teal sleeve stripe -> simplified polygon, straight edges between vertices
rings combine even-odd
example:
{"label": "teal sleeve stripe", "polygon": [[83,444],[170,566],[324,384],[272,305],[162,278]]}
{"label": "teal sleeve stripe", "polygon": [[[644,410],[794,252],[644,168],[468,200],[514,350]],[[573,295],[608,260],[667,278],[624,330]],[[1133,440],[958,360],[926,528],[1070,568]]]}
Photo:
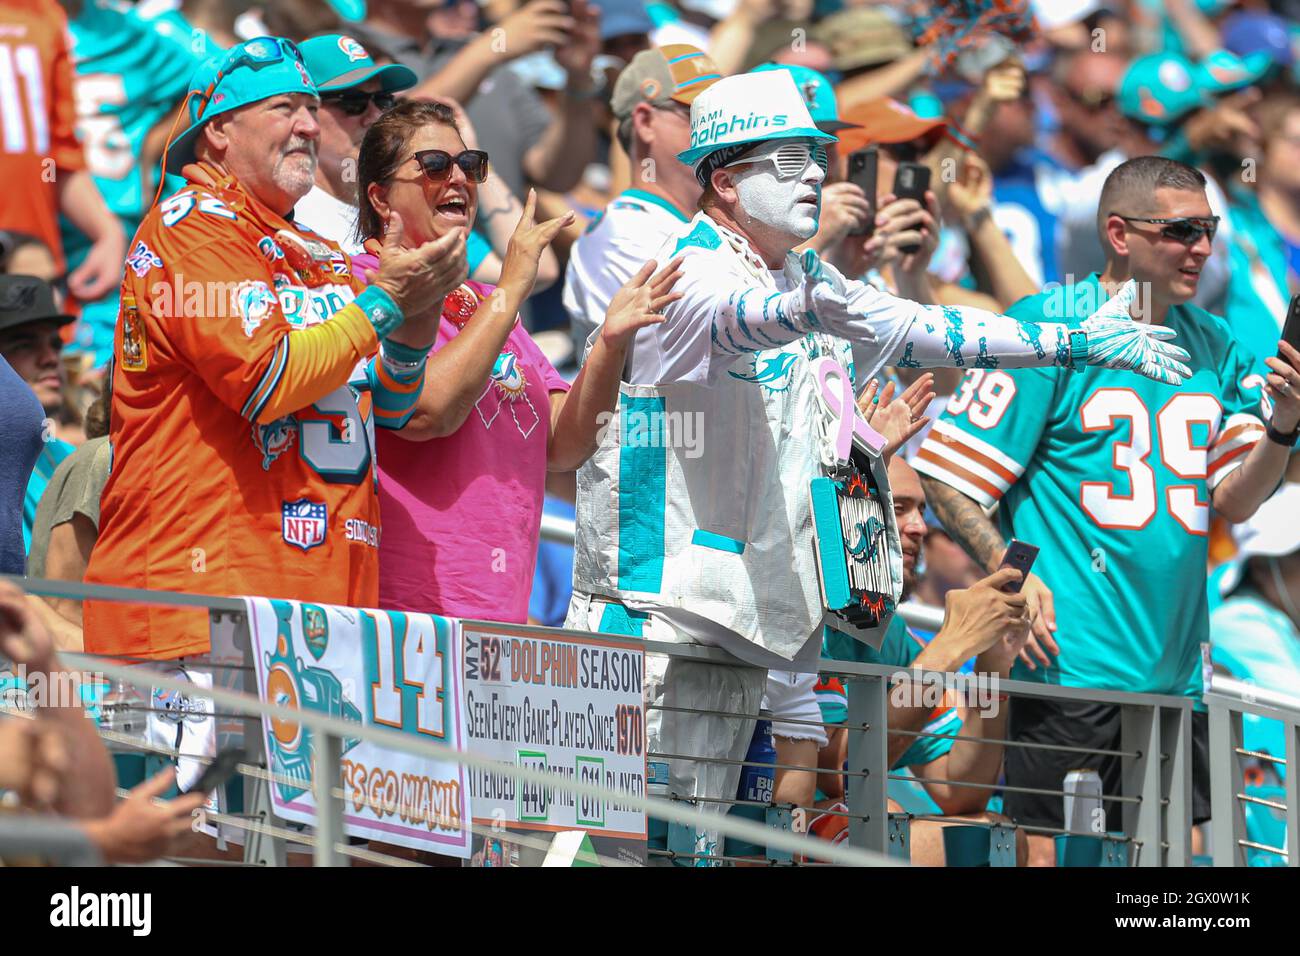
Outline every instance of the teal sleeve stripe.
{"label": "teal sleeve stripe", "polygon": [[692,536],[692,543],[699,546],[736,554],[743,554],[745,549],[745,543],[736,539],[701,529],[696,529]]}
{"label": "teal sleeve stripe", "polygon": [[[381,359],[373,358],[367,364],[368,378],[370,382],[374,409],[374,422],[376,427],[392,430],[399,430],[406,426],[416,409],[420,398],[425,367],[423,362],[412,372],[404,372],[399,380],[401,384],[415,386],[408,391],[398,391],[385,386],[375,364]],[[395,379],[390,363],[384,363],[384,370]]]}
{"label": "teal sleeve stripe", "polygon": [[267,368],[241,411],[241,415],[255,422],[277,387],[286,367],[289,348],[289,335],[284,335],[272,356]]}
{"label": "teal sleeve stripe", "polygon": [[830,724],[843,724],[847,722],[847,706],[846,699],[837,694],[820,694],[816,695],[823,722]]}
{"label": "teal sleeve stripe", "polygon": [[629,636],[642,637],[645,623],[648,618],[648,614],[631,610],[620,604],[608,603],[603,611],[598,630],[602,633]]}
{"label": "teal sleeve stripe", "polygon": [[402,323],[404,316],[397,304],[386,291],[376,285],[369,285],[353,300],[360,306],[380,338],[384,338]]}
{"label": "teal sleeve stripe", "polygon": [[667,444],[663,430],[665,400],[660,397],[638,397],[620,396],[620,439],[618,525],[618,585],[623,590],[656,593],[661,589],[665,550],[665,525]]}
{"label": "teal sleeve stripe", "polygon": [[[922,737],[916,739],[894,765],[894,769],[912,765],[928,763],[951,752],[954,740],[948,738]],[[956,709],[951,709],[938,718],[926,724],[922,729],[925,733],[948,734],[957,735],[961,730],[963,723]]]}

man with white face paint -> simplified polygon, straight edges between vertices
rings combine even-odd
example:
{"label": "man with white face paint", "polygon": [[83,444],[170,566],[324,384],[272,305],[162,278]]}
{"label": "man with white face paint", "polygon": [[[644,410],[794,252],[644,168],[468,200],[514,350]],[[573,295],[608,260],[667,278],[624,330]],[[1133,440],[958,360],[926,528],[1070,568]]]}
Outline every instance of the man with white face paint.
{"label": "man with white face paint", "polygon": [[[810,481],[823,475],[821,434],[828,423],[821,395],[827,356],[853,377],[850,343],[871,346],[872,367],[856,370],[862,383],[885,367],[1106,365],[1177,383],[1187,374],[1182,350],[1167,343],[1173,332],[1132,322],[1133,285],[1083,322],[1029,325],[981,310],[931,306],[893,297],[843,276],[812,254],[791,251],[816,233],[828,135],[818,130],[788,73],[775,71],[723,78],[693,101],[691,147],[680,155],[704,188],[700,212],[660,251],[659,262],[684,254],[679,300],[665,309],[665,322],[640,330],[632,348],[617,412],[595,455],[579,470],[574,585],[567,626],[723,647],[753,668],[649,659],[646,680],[646,703],[662,705],[646,718],[652,793],[660,783],[682,798],[730,799],[740,774],[736,761],[744,760],[764,692],[778,738],[825,743],[820,717],[813,691],[815,674],[788,673],[791,664],[810,667],[818,655],[826,612],[816,566]],[[892,602],[898,600],[902,578],[901,556],[883,464],[877,456],[869,463],[882,497]],[[686,847],[669,832],[670,849],[706,855],[717,853],[717,833],[701,830]],[[853,636],[879,646],[888,615]],[[693,455],[677,440],[686,420],[694,427]]]}

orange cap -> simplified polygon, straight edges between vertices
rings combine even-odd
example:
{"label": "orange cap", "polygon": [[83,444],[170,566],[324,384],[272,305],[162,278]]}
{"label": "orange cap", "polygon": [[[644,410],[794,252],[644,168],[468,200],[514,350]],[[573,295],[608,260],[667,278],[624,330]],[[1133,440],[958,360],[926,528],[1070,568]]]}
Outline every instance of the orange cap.
{"label": "orange cap", "polygon": [[943,137],[948,125],[944,119],[923,119],[903,104],[886,97],[861,102],[843,109],[841,115],[844,120],[858,124],[861,128],[844,130],[839,135],[839,148],[842,154],[856,151],[875,144],[887,144],[906,143],[921,139],[925,140],[927,147],[931,147]]}

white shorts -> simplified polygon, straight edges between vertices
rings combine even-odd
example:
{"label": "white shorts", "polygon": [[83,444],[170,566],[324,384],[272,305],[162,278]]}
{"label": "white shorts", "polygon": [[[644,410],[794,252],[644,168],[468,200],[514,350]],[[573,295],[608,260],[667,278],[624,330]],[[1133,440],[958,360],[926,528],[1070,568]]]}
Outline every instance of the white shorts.
{"label": "white shorts", "polygon": [[[817,679],[816,673],[795,673],[769,669],[762,706],[772,714],[772,735],[790,739],[815,741],[819,749],[829,744],[824,727],[820,725],[823,718],[814,690]],[[811,721],[816,723],[795,723],[791,721]]]}

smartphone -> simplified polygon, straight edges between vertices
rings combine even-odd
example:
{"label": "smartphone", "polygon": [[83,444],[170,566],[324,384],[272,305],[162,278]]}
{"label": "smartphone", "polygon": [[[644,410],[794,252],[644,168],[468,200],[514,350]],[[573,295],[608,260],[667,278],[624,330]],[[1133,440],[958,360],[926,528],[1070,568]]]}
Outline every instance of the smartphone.
{"label": "smartphone", "polygon": [[[916,162],[903,162],[898,165],[893,192],[897,199],[916,199],[923,208],[927,205],[925,196],[930,184],[930,171],[928,167]],[[920,244],[914,244],[906,247],[899,247],[901,252],[907,256],[919,250]]]}
{"label": "smartphone", "polygon": [[205,768],[198,781],[184,793],[209,793],[223,784],[233,776],[238,765],[247,761],[247,754],[240,748],[228,748],[218,753],[214,760]]}
{"label": "smartphone", "polygon": [[849,235],[870,237],[874,232],[877,197],[877,178],[879,151],[877,147],[871,146],[850,154],[848,161],[848,181],[858,186],[862,189],[871,208],[871,214],[865,223],[857,230],[850,231]]}
{"label": "smartphone", "polygon": [[924,206],[925,202],[925,195],[930,185],[930,169],[921,163],[913,162],[903,162],[898,165],[893,193],[899,199],[915,199]]}
{"label": "smartphone", "polygon": [[1013,593],[1019,593],[1035,561],[1039,551],[1039,547],[1014,539],[1010,543],[999,567],[1011,567],[1020,570],[1023,578],[1018,582],[1010,583],[1003,589]]}
{"label": "smartphone", "polygon": [[[1294,348],[1300,350],[1300,293],[1291,299],[1286,320],[1281,338]],[[1279,349],[1279,358],[1281,357]]]}

